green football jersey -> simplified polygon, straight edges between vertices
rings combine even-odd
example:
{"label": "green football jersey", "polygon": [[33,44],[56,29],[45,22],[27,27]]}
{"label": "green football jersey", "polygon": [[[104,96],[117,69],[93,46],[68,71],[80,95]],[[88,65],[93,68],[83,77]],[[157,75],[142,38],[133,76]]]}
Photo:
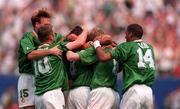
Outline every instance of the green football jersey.
{"label": "green football jersey", "polygon": [[87,58],[87,57],[95,54],[95,52],[89,51],[89,49],[85,50],[82,50],[78,52],[79,56],[80,56],[80,60],[73,63],[74,65],[74,69],[73,67],[71,71],[74,71],[76,76],[75,75],[75,79],[73,83],[73,87],[86,86],[90,86],[92,77],[93,75],[93,66],[92,64],[87,62],[88,61],[92,61],[88,59],[90,58]]}
{"label": "green football jersey", "polygon": [[154,56],[154,52],[152,46],[143,42],[133,41],[131,42],[126,42],[118,45],[111,53],[112,57],[119,61],[122,65],[123,75],[123,93],[130,87],[134,85],[135,84],[145,84],[149,86],[150,86],[153,84],[155,77],[155,67],[154,60],[155,62]]}
{"label": "green football jersey", "polygon": [[32,66],[31,61],[30,62],[27,58],[27,54],[36,49],[36,45],[39,45],[40,43],[38,39],[33,35],[33,32],[26,32],[20,40],[19,42],[18,57],[19,72],[22,73],[33,74],[33,70]]}
{"label": "green football jersey", "polygon": [[[93,71],[93,75],[90,86],[93,89],[100,87],[109,87],[117,91],[117,72],[115,72],[116,70],[116,66],[114,60],[111,60],[105,63],[103,63],[99,61],[94,48],[92,47],[90,48],[89,48],[80,53],[81,62],[87,64],[93,64],[93,68],[92,66]],[[109,48],[105,48],[105,51],[108,52],[112,49]],[[83,54],[83,59],[82,57]]]}
{"label": "green football jersey", "polygon": [[[62,90],[66,90],[68,84],[68,80],[66,70],[62,57],[58,57],[54,55],[49,55],[37,60],[35,60],[33,61],[35,76],[35,84],[36,88],[35,93],[37,95],[41,95],[46,92],[50,90],[56,89],[58,88],[62,88]],[[58,43],[53,43],[53,44],[42,46],[43,47],[39,49],[48,49],[53,47],[57,45],[61,45]],[[62,47],[61,49],[63,49]]]}

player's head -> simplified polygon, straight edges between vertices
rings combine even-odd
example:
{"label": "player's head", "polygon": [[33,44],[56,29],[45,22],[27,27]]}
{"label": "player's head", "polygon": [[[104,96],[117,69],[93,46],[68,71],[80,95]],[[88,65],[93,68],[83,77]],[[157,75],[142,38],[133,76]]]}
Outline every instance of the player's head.
{"label": "player's head", "polygon": [[101,35],[95,38],[94,41],[97,40],[99,40],[101,45],[110,45],[112,42],[112,37],[111,36],[107,34],[102,34],[104,35]]}
{"label": "player's head", "polygon": [[96,27],[94,28],[90,31],[90,32],[87,37],[87,42],[90,41],[99,40],[102,46],[103,45],[107,45],[111,43],[112,41],[112,39],[110,35],[105,34],[105,32],[101,29]]}
{"label": "player's head", "polygon": [[33,14],[31,18],[31,22],[33,26],[35,31],[37,32],[39,28],[43,26],[48,25],[52,27],[51,24],[51,14],[46,10],[48,9],[41,9],[33,13]]}
{"label": "player's head", "polygon": [[40,41],[44,42],[48,41],[49,37],[52,35],[53,35],[52,27],[48,25],[47,25],[40,27],[37,32],[38,37]]}
{"label": "player's head", "polygon": [[143,30],[141,26],[137,24],[132,24],[128,25],[128,26],[125,33],[126,33],[126,37],[125,37],[127,42],[139,39],[141,39],[143,35]]}
{"label": "player's head", "polygon": [[90,36],[88,37],[90,41],[92,41],[99,40],[101,45],[108,45],[112,43],[112,39],[110,35],[106,34],[102,29],[98,28],[94,28],[91,32]]}
{"label": "player's head", "polygon": [[66,37],[69,41],[75,41],[80,34],[81,34],[83,30],[81,26],[75,26],[75,29],[74,27]]}
{"label": "player's head", "polygon": [[87,39],[87,43],[89,41],[93,41],[95,38],[104,34],[105,34],[103,30],[99,28],[96,27],[92,29],[88,34]]}

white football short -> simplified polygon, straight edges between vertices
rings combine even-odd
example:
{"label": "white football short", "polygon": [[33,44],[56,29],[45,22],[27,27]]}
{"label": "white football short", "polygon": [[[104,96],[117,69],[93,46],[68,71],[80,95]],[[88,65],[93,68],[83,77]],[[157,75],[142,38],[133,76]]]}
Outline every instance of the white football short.
{"label": "white football short", "polygon": [[19,106],[20,108],[29,106],[33,106],[35,104],[34,99],[35,101],[35,93],[34,95],[35,87],[35,79],[33,75],[29,74],[22,73],[19,78],[18,81],[18,98]]}
{"label": "white football short", "polygon": [[113,90],[114,89],[104,87],[100,87],[100,88],[93,89],[90,93],[90,97],[88,103],[87,109],[116,109],[118,108],[119,100],[118,101],[119,97],[119,94]]}
{"label": "white football short", "polygon": [[119,109],[120,99],[119,93],[113,90],[113,93],[115,97],[115,99],[112,109]]}
{"label": "white football short", "polygon": [[88,101],[88,100],[90,93],[90,88],[88,87],[82,86],[84,87],[78,87],[70,90],[68,95],[66,107],[68,109],[86,109]]}
{"label": "white football short", "polygon": [[36,95],[35,98],[35,108],[38,109],[65,109],[65,102],[63,92],[62,93],[61,88],[57,88],[59,89],[53,89],[55,90],[48,91],[42,95],[40,96]]}
{"label": "white football short", "polygon": [[152,90],[149,86],[143,85],[136,85],[138,84],[134,85],[127,90],[124,94],[120,104],[120,109],[153,109],[153,97]]}

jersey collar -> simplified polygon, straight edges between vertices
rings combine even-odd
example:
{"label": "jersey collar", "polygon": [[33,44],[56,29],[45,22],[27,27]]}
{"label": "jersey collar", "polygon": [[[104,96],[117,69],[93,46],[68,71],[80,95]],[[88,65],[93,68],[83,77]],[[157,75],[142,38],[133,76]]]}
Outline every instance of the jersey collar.
{"label": "jersey collar", "polygon": [[142,42],[144,40],[141,39],[137,39],[139,40],[135,40],[132,42]]}
{"label": "jersey collar", "polygon": [[37,33],[33,30],[32,34],[37,38],[38,38],[38,37]]}

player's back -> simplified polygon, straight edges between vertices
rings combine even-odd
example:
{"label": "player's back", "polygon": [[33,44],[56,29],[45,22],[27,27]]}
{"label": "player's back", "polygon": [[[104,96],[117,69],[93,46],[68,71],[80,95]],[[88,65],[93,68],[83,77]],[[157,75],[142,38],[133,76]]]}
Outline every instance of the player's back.
{"label": "player's back", "polygon": [[120,49],[121,52],[119,52],[121,57],[118,58],[120,58],[120,62],[122,62],[123,70],[123,92],[124,92],[130,87],[135,84],[145,84],[149,86],[151,86],[154,80],[155,71],[154,56],[154,52],[152,46],[146,43],[142,42],[135,41],[133,42],[128,42],[120,44],[117,48]]}
{"label": "player's back", "polygon": [[[114,63],[114,60],[110,60],[104,63],[99,61],[97,61],[94,65],[94,73],[92,78],[91,87],[93,89],[100,87],[106,87],[114,89],[116,92],[117,90],[117,75],[115,71],[113,70],[116,70],[116,66],[115,64],[117,63]],[[104,50],[106,52],[110,52],[111,50],[111,48],[107,47],[105,47]]]}
{"label": "player's back", "polygon": [[[50,90],[56,89],[58,88],[62,88],[64,83],[65,81],[66,83],[67,77],[66,70],[63,62],[62,57],[60,57],[53,55],[50,55],[46,56],[37,60],[34,60],[33,62],[35,75],[36,85],[35,83],[36,89],[35,93],[38,95],[40,95]],[[57,44],[53,44],[49,45],[46,44],[39,49],[48,49],[53,47],[59,45],[58,42]]]}

